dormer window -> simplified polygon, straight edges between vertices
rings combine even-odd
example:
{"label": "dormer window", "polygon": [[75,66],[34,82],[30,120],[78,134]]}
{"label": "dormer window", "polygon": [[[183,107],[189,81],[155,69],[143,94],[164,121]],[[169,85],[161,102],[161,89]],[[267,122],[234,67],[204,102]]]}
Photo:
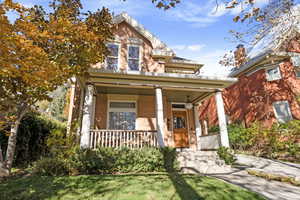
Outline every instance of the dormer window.
{"label": "dormer window", "polygon": [[115,44],[111,43],[107,45],[108,51],[109,49],[109,54],[106,59],[106,65],[107,69],[117,71],[119,66],[119,44]]}
{"label": "dormer window", "polygon": [[132,45],[131,44],[128,48],[128,70],[131,71],[139,71],[140,67],[140,46]]}

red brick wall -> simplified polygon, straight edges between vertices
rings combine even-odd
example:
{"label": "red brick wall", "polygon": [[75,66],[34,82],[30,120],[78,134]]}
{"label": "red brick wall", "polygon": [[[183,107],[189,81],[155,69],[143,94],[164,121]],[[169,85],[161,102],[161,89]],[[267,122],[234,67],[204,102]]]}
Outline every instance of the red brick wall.
{"label": "red brick wall", "polygon": [[[270,126],[276,120],[273,109],[272,102],[279,101],[288,100],[292,114],[294,119],[300,119],[300,108],[296,98],[300,93],[300,79],[296,79],[294,67],[288,59],[279,64],[282,78],[280,80],[268,81],[266,79],[265,70],[261,69],[248,76],[242,75],[237,83],[229,87],[223,91],[223,97],[226,113],[230,118],[231,121],[236,122],[243,122],[247,127],[251,122],[258,121],[263,122],[266,126]],[[218,121],[217,118],[215,100],[213,95],[212,97],[205,101],[200,108],[200,120],[208,120],[209,126],[216,125]]]}
{"label": "red brick wall", "polygon": [[[120,70],[126,70],[128,67],[127,55],[128,53],[128,47],[130,44],[130,38],[140,39],[143,42],[140,44],[141,50],[140,48],[141,58],[141,67],[142,71],[151,72],[163,73],[165,70],[164,64],[162,64],[152,58],[152,50],[153,48],[151,42],[144,37],[128,24],[125,22],[121,22],[123,23],[118,24],[115,29],[113,34],[119,38],[119,40],[115,42],[119,44],[120,44],[120,60],[119,62],[120,66]],[[93,66],[93,67],[97,68],[104,67],[101,63],[99,63]]]}

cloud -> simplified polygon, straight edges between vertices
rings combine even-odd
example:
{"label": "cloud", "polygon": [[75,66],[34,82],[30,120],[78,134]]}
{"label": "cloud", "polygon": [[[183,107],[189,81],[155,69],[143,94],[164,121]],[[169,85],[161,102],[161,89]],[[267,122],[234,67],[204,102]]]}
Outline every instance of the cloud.
{"label": "cloud", "polygon": [[203,54],[194,59],[196,60],[204,64],[204,65],[201,70],[201,74],[211,76],[225,76],[229,74],[230,70],[230,68],[220,65],[219,62],[222,58],[226,52],[225,50],[212,50],[214,51],[207,52]]}
{"label": "cloud", "polygon": [[173,20],[186,22],[196,27],[204,27],[213,23],[217,21],[217,19],[213,16],[209,15],[209,13],[213,6],[213,2],[214,1],[211,0],[204,2],[197,1],[199,2],[195,3],[191,1],[182,1],[177,7],[167,11],[169,16],[169,20]]}
{"label": "cloud", "polygon": [[98,0],[94,1],[88,0],[82,0],[82,2],[85,6],[87,10],[94,10],[103,7],[103,6],[109,8],[114,14],[118,14],[125,11],[130,15],[135,16],[142,16],[151,13],[154,9],[157,10],[149,0],[145,1],[146,0],[140,1],[142,0],[125,0],[127,1],[119,0]]}
{"label": "cloud", "polygon": [[[251,9],[251,6],[247,6],[247,5],[240,4],[233,8],[229,9],[226,8],[226,4],[225,3],[221,3],[219,4],[214,6],[211,10],[208,15],[214,17],[219,17],[227,14],[232,15],[236,15],[240,14],[243,10]],[[254,3],[253,7],[258,7],[260,8],[268,4],[269,2],[269,0],[255,0]]]}
{"label": "cloud", "polygon": [[202,49],[207,45],[203,44],[194,44],[192,45],[174,45],[170,47],[175,50],[175,51],[178,56],[186,58],[197,61],[200,63],[204,64],[204,65],[201,70],[201,74],[211,76],[225,76],[230,72],[230,68],[225,67],[220,65],[219,62],[228,50],[218,50],[220,49],[212,50],[208,50],[202,51]]}
{"label": "cloud", "polygon": [[200,51],[203,47],[207,46],[203,44],[194,44],[190,45],[175,45],[170,47],[176,51]]}

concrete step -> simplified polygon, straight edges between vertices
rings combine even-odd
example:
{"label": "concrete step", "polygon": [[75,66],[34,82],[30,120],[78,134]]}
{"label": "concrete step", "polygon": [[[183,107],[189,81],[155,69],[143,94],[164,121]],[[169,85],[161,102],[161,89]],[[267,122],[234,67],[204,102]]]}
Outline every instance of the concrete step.
{"label": "concrete step", "polygon": [[178,153],[178,160],[180,164],[180,166],[183,172],[188,173],[197,173],[210,174],[223,173],[227,173],[232,171],[231,167],[225,164],[225,162],[219,158],[216,151],[201,151],[187,150],[183,150],[179,152]]}

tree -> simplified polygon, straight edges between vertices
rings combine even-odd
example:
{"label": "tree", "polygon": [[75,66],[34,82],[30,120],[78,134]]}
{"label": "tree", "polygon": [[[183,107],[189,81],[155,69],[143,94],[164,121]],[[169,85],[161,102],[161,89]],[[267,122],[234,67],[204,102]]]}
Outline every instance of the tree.
{"label": "tree", "polygon": [[[263,46],[269,43],[271,44],[269,45],[274,51],[279,50],[285,50],[284,46],[289,43],[289,41],[295,37],[295,27],[299,25],[300,20],[300,16],[299,7],[296,6],[294,0],[271,0],[268,4],[259,10],[259,15],[251,17],[246,21],[238,16],[234,17],[234,21],[244,24],[241,31],[235,30],[231,30],[229,31],[233,37],[233,42],[237,43],[242,44],[250,49],[256,45],[260,42],[260,46]],[[232,51],[226,53],[220,62],[222,65],[231,67],[235,65],[235,60]]]}
{"label": "tree", "polygon": [[[72,77],[76,76],[83,80],[87,73],[88,68],[92,65],[102,61],[107,53],[105,42],[112,38],[112,18],[108,9],[104,8],[95,12],[81,13],[82,7],[80,0],[53,0],[50,5],[51,11],[47,12],[40,6],[35,6],[29,9],[11,0],[5,0],[0,6],[0,101],[1,121],[0,125],[10,127],[10,131],[8,145],[5,156],[3,157],[0,149],[0,175],[9,174],[13,162],[18,128],[21,120],[25,113],[32,109],[36,102],[50,99],[49,92],[53,91]],[[10,22],[5,14],[10,11],[15,12],[18,16],[14,22]]]}

